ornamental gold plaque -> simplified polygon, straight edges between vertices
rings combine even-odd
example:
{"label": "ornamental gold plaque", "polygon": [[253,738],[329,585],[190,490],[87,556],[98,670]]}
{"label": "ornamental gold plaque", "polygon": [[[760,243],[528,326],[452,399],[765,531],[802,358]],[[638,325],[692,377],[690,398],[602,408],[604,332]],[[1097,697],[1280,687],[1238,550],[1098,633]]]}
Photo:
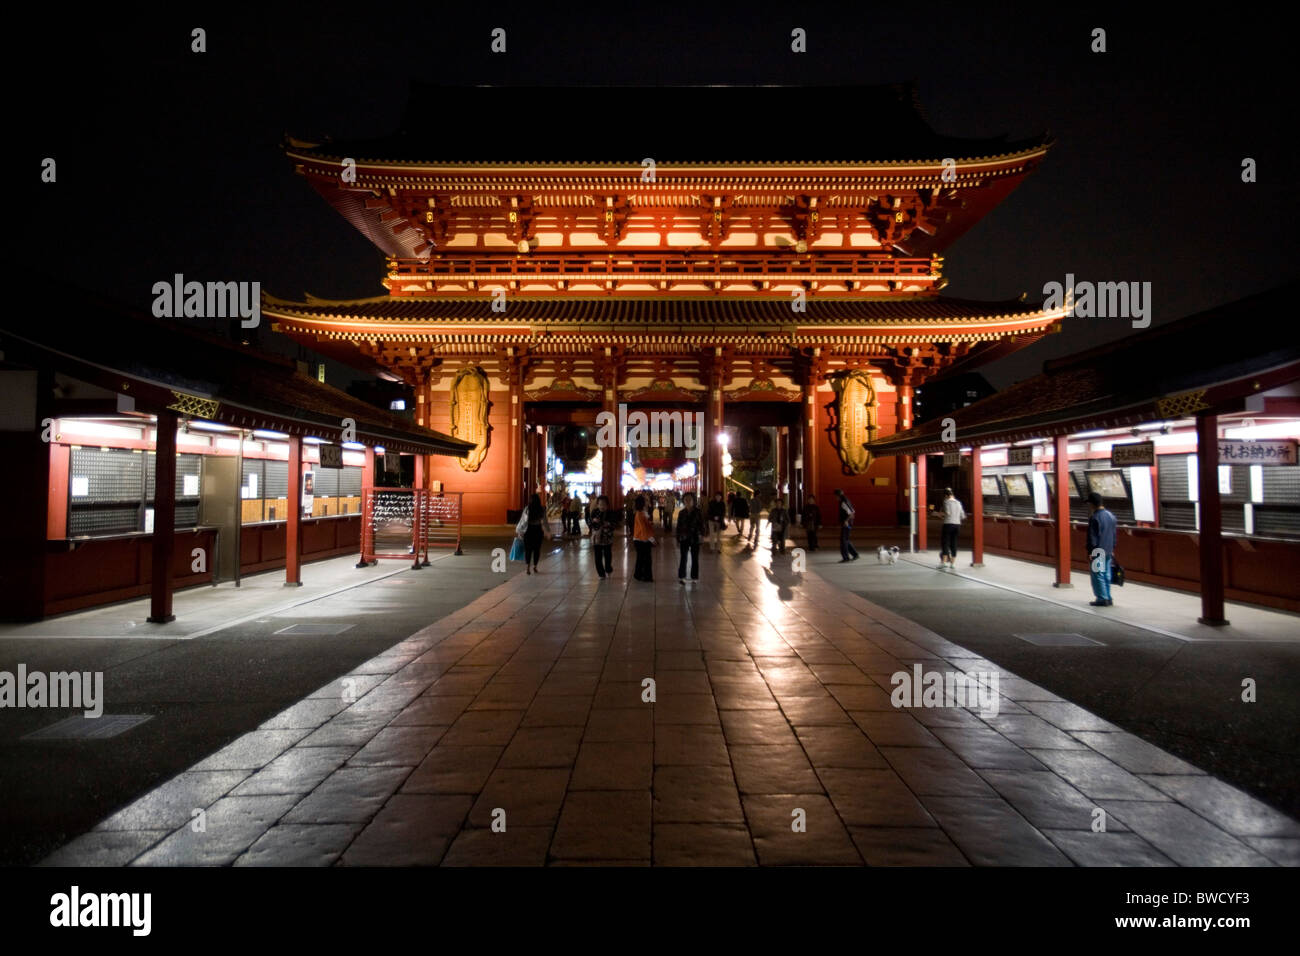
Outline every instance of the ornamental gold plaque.
{"label": "ornamental gold plaque", "polygon": [[489,432],[489,382],[484,372],[478,367],[464,367],[458,371],[451,385],[451,436],[470,442],[476,446],[468,456],[458,459],[463,471],[476,472],[486,456]]}
{"label": "ornamental gold plaque", "polygon": [[836,425],[837,451],[847,474],[864,474],[872,461],[872,455],[864,445],[876,436],[876,396],[868,376],[863,370],[853,370],[830,380],[836,394]]}

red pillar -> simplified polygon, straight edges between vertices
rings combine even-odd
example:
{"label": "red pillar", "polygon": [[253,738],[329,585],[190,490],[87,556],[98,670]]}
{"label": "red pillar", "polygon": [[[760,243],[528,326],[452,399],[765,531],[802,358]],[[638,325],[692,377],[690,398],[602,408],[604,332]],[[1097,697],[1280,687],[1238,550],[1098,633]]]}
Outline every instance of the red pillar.
{"label": "red pillar", "polygon": [[803,456],[804,468],[804,502],[811,495],[817,496],[819,507],[825,508],[817,489],[818,473],[817,455],[818,451],[818,440],[816,424],[816,382],[814,378],[802,386]]}
{"label": "red pillar", "polygon": [[507,501],[507,509],[527,504],[526,488],[523,475],[523,447],[524,437],[523,418],[522,369],[512,363],[510,371],[509,446],[508,462],[510,489]]}
{"label": "red pillar", "polygon": [[927,468],[928,456],[924,454],[916,455],[915,461],[917,466],[916,498],[915,505],[917,512],[917,546],[918,552],[925,553],[928,547],[927,525],[928,505],[927,482]]}
{"label": "red pillar", "polygon": [[1229,623],[1224,616],[1224,578],[1222,540],[1222,516],[1218,477],[1218,438],[1217,415],[1197,415],[1197,441],[1200,569],[1202,608],[1199,623],[1214,626],[1222,626]]}
{"label": "red pillar", "polygon": [[980,446],[976,445],[972,449],[972,463],[971,468],[972,482],[972,567],[983,567],[984,528],[982,494],[982,463]]}
{"label": "red pillar", "polygon": [[286,533],[286,574],[285,587],[300,587],[301,549],[302,475],[302,440],[300,435],[291,435],[289,439],[288,474]]}
{"label": "red pillar", "polygon": [[367,446],[364,450],[365,460],[362,476],[362,521],[360,555],[357,568],[365,567],[375,561],[372,550],[373,540],[368,527],[372,520],[372,495],[374,487],[374,477],[376,460],[373,447]]}
{"label": "red pillar", "polygon": [[1055,436],[1053,469],[1056,487],[1054,506],[1056,529],[1056,578],[1054,586],[1058,588],[1072,588],[1071,575],[1071,548],[1069,502],[1068,435],[1063,434]]}
{"label": "red pillar", "polygon": [[157,416],[155,451],[155,483],[152,552],[151,612],[147,620],[152,623],[167,623],[175,619],[172,609],[172,567],[174,558],[176,453],[177,413],[170,410],[161,410]]}
{"label": "red pillar", "polygon": [[717,491],[725,491],[722,472],[721,448],[717,438],[723,432],[724,414],[721,380],[715,373],[710,383],[708,406],[705,417],[706,460],[708,464],[708,472],[703,483],[702,494],[710,497]]}
{"label": "red pillar", "polygon": [[[602,410],[612,416],[614,424],[611,430],[614,444],[602,448],[602,475],[603,493],[607,496],[611,510],[616,510],[622,507],[621,479],[624,454],[623,437],[618,428],[618,406],[616,389],[613,383],[616,379],[616,373],[611,370],[606,373],[607,377]],[[702,464],[702,460],[697,460],[697,469]],[[698,439],[702,441],[704,436],[700,435]]]}

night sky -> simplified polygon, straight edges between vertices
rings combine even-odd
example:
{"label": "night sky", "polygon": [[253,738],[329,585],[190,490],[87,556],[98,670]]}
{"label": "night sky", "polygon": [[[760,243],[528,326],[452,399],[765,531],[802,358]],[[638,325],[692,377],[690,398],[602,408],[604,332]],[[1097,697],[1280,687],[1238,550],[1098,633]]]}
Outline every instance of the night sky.
{"label": "night sky", "polygon": [[[775,20],[761,7],[721,14],[625,4],[593,16],[537,3],[516,14],[500,3],[424,13],[405,5],[349,6],[313,22],[303,6],[292,19],[175,12],[136,23],[121,19],[75,30],[42,63],[42,80],[11,87],[21,186],[35,203],[34,237],[20,232],[31,275],[55,275],[147,312],[154,283],[179,272],[198,280],[260,280],[265,291],[281,296],[361,297],[382,294],[383,256],[294,173],[278,148],[285,133],[308,139],[380,137],[398,128],[411,82],[519,85],[812,84],[808,97],[835,97],[828,85],[917,81],[927,119],[939,133],[966,137],[1054,135],[1058,142],[1038,171],[945,254],[949,295],[979,299],[1040,298],[1045,281],[1152,281],[1156,325],[1275,286],[1296,275],[1294,169],[1282,146],[1293,120],[1293,54],[1267,23],[1179,14],[1174,23],[1116,11],[1006,13],[927,5],[892,14],[880,4],[853,4],[834,14],[795,6]],[[1035,373],[1044,360],[1134,332],[1126,319],[1075,319],[1064,332],[984,369],[998,387]],[[772,137],[808,139],[810,159],[837,153],[814,142],[837,137],[836,124],[811,129],[796,116],[772,116]],[[454,132],[455,138],[509,137],[509,120]],[[808,53],[790,53],[790,30],[797,25],[808,32]],[[836,113],[844,125],[872,123],[846,101]],[[508,30],[508,53],[489,53],[490,30]],[[209,52],[190,53],[190,30],[205,27]],[[58,161],[57,184],[38,181],[45,155]],[[1106,28],[1108,53],[1090,53],[1092,28]],[[1241,182],[1242,158],[1258,161],[1258,183]],[[725,156],[726,131],[720,125],[718,146],[701,154]],[[642,122],[635,116],[609,116],[611,125]]]}

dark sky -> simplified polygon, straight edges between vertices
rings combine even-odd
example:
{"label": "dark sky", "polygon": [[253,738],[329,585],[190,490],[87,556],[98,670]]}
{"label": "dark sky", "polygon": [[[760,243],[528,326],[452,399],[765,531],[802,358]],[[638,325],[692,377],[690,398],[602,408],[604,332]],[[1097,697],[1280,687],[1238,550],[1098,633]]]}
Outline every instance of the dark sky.
{"label": "dark sky", "polygon": [[[809,97],[835,97],[824,85],[917,81],[930,124],[942,134],[972,137],[1052,131],[1058,142],[1039,171],[947,252],[948,295],[983,299],[1040,298],[1043,284],[1069,274],[1096,281],[1151,281],[1156,324],[1260,291],[1296,275],[1295,170],[1282,145],[1294,121],[1294,54],[1265,22],[1194,15],[1148,19],[1125,8],[1064,13],[915,5],[897,13],[871,3],[829,13],[795,6],[778,18],[739,6],[724,14],[625,3],[595,16],[537,3],[516,12],[494,5],[374,5],[312,15],[302,6],[291,20],[176,10],[144,20],[83,24],[10,87],[34,209],[35,240],[21,236],[36,270],[57,274],[143,310],[150,308],[153,284],[178,272],[200,280],[254,279],[279,296],[361,297],[382,294],[383,256],[294,174],[278,148],[283,135],[353,139],[388,134],[399,125],[412,77],[442,84],[485,82],[509,85],[741,83],[813,85]],[[1040,371],[1042,361],[1133,332],[1125,319],[1074,319],[1062,333],[985,369],[998,387]],[[772,116],[773,138],[835,139],[836,124],[811,129],[799,116]],[[509,137],[508,118],[451,133],[458,138]],[[509,31],[506,55],[489,54],[489,33],[497,25]],[[808,53],[789,53],[790,30],[798,25],[808,33]],[[872,124],[846,100],[837,114],[844,125]],[[58,159],[58,183],[39,183],[40,159]],[[666,116],[605,116],[610,124],[673,122]],[[190,29],[207,29],[208,53],[190,53]],[[1092,28],[1106,28],[1108,53],[1090,53]],[[1258,183],[1241,182],[1242,158],[1258,160]]]}

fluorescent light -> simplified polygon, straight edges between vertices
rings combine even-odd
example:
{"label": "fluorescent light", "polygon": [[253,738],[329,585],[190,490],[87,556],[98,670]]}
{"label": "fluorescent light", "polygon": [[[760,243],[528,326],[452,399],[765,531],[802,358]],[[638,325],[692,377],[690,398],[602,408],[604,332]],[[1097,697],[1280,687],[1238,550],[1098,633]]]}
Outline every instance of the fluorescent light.
{"label": "fluorescent light", "polygon": [[1096,430],[1079,433],[1071,437],[1078,439],[1101,436],[1108,434],[1108,430],[1104,429]]}
{"label": "fluorescent light", "polygon": [[286,434],[267,430],[254,430],[253,435],[258,438],[264,439],[287,440],[290,436]]}
{"label": "fluorescent light", "polygon": [[357,442],[345,442],[341,444],[344,449],[355,450],[364,450],[366,446],[364,444]]}
{"label": "fluorescent light", "polygon": [[1225,437],[1251,440],[1252,439],[1287,438],[1300,436],[1300,421],[1290,420],[1248,427],[1226,428]]}
{"label": "fluorescent light", "polygon": [[323,440],[319,438],[315,437],[303,437],[303,443],[317,445],[328,443]]}
{"label": "fluorescent light", "polygon": [[406,409],[406,403],[404,399],[395,399],[390,401],[390,410],[397,411]]}
{"label": "fluorescent light", "polygon": [[188,423],[189,428],[198,430],[222,432],[233,432],[239,430],[233,427],[207,421],[195,421],[193,420]]}

